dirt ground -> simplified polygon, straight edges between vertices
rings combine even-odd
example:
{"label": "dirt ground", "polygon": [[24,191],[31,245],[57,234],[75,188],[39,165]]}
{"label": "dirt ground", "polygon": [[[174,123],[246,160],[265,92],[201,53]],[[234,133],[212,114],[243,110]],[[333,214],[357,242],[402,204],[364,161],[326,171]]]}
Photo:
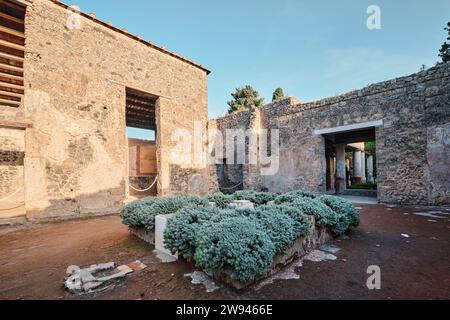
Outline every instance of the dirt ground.
{"label": "dirt ground", "polygon": [[[162,264],[152,252],[152,247],[130,235],[126,227],[122,225],[118,216],[113,216],[32,226],[26,228],[0,229],[0,299],[207,299],[450,299],[450,208],[415,208],[389,207],[381,205],[361,205],[362,225],[333,243],[341,249],[336,255],[338,260],[314,263],[308,262],[296,270],[301,279],[278,280],[257,290],[252,288],[240,293],[223,288],[208,294],[202,285],[193,285],[184,274],[191,272],[193,267],[182,261],[170,264]],[[63,289],[66,267],[73,264],[83,266],[111,261],[121,264],[127,264],[138,259],[147,264],[148,268],[128,276],[113,287],[101,293],[79,296],[72,295]],[[378,265],[381,269],[381,290],[368,290],[366,286],[367,268],[371,265]],[[446,213],[440,218],[417,216],[412,213],[440,211]],[[409,238],[401,235],[408,234]]]}

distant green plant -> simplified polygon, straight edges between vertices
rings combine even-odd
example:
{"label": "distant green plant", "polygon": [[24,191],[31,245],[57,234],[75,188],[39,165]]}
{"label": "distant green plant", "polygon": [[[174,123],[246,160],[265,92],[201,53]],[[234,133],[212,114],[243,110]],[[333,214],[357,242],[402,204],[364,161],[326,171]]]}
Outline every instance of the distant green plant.
{"label": "distant green plant", "polygon": [[231,94],[234,99],[228,102],[229,108],[229,114],[236,112],[247,110],[260,106],[264,103],[264,99],[259,97],[259,93],[249,85],[247,85],[241,88],[236,88],[235,92]]}
{"label": "distant green plant", "polygon": [[274,245],[270,238],[258,223],[252,222],[249,218],[243,217],[229,218],[216,223],[204,224],[198,232],[197,247],[194,257],[197,265],[208,272],[214,272],[216,269],[229,267],[232,271],[232,276],[239,281],[246,281],[264,275],[268,270],[272,262],[276,250]]}
{"label": "distant green plant", "polygon": [[352,185],[348,187],[349,189],[362,190],[377,190],[377,184],[375,183],[365,183],[363,184],[358,184]]}
{"label": "distant green plant", "polygon": [[450,22],[448,22],[446,28],[443,29],[448,32],[448,36],[446,40],[442,45],[440,50],[439,51],[439,56],[442,60],[443,63],[449,62],[450,60]]}
{"label": "distant green plant", "polygon": [[284,99],[286,98],[284,92],[282,88],[278,88],[274,91],[272,99],[273,104],[274,103],[279,102]]}

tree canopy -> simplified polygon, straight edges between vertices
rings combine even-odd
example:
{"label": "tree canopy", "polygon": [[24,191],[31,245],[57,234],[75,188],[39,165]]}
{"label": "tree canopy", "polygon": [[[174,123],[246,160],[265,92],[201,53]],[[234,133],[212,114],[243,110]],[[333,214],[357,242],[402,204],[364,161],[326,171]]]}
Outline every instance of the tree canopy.
{"label": "tree canopy", "polygon": [[272,102],[275,103],[280,101],[284,99],[285,97],[285,96],[284,92],[282,88],[278,88],[274,91],[273,95]]}
{"label": "tree canopy", "polygon": [[450,22],[448,22],[447,27],[443,29],[446,30],[448,32],[448,36],[447,39],[442,46],[439,52],[440,52],[439,55],[444,63],[450,61]]}
{"label": "tree canopy", "polygon": [[260,106],[264,103],[264,99],[259,97],[259,92],[254,89],[249,85],[247,85],[241,88],[236,88],[235,92],[231,94],[234,100],[228,101],[229,108],[230,106],[228,113],[232,113],[240,111],[247,110]]}

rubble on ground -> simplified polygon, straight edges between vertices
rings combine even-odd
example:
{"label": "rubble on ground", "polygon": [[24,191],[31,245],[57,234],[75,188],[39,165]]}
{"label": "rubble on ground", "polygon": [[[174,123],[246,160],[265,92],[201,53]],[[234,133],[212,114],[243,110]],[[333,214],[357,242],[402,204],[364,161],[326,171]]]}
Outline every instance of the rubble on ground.
{"label": "rubble on ground", "polygon": [[74,294],[84,294],[97,292],[105,290],[113,283],[118,280],[123,278],[129,274],[135,272],[145,269],[147,266],[138,260],[127,265],[116,266],[115,262],[104,263],[91,266],[83,269],[75,265],[68,266],[66,273],[67,277],[64,283],[65,288],[70,292]]}

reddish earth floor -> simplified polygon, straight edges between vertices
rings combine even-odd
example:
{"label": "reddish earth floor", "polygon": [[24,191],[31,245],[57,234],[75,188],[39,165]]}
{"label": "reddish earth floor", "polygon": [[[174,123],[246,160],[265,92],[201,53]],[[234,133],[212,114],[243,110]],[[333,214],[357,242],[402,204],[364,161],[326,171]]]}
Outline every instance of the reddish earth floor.
{"label": "reddish earth floor", "polygon": [[[427,209],[395,207],[391,208],[381,205],[362,205],[362,225],[333,243],[342,249],[337,254],[338,260],[317,263],[305,262],[303,267],[296,269],[301,278],[297,280],[279,280],[258,290],[250,289],[240,294],[223,288],[208,294],[202,285],[192,285],[184,274],[192,271],[192,267],[181,261],[170,264],[162,264],[153,256],[151,247],[129,235],[127,228],[121,224],[119,217],[114,216],[33,226],[25,229],[0,229],[0,299],[220,299],[450,299],[450,208]],[[83,266],[104,262],[129,263],[138,259],[149,265],[147,269],[130,275],[105,292],[83,296],[73,296],[62,288],[67,266],[73,264]],[[368,290],[366,286],[367,268],[371,265],[378,265],[382,269],[381,290]],[[435,210],[445,212],[441,219],[413,215],[414,212],[429,212]],[[406,238],[402,234],[411,236]]]}

